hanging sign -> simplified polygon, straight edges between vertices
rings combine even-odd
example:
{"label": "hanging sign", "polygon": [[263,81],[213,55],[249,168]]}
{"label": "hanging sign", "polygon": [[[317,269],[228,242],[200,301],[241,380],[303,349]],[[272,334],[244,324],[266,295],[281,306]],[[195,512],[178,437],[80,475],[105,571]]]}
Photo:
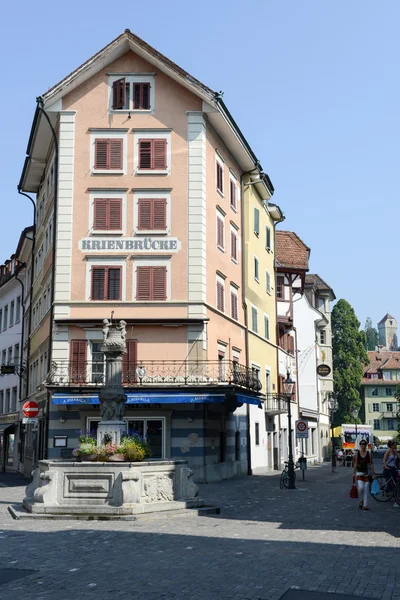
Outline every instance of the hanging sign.
{"label": "hanging sign", "polygon": [[326,377],[327,376],[331,373],[331,369],[329,365],[323,364],[321,364],[317,366],[317,374],[322,377]]}
{"label": "hanging sign", "polygon": [[308,438],[308,422],[303,420],[298,420],[295,422],[296,438],[300,439],[303,438]]}
{"label": "hanging sign", "polygon": [[15,374],[15,365],[2,365],[1,368],[1,375],[11,374]]}

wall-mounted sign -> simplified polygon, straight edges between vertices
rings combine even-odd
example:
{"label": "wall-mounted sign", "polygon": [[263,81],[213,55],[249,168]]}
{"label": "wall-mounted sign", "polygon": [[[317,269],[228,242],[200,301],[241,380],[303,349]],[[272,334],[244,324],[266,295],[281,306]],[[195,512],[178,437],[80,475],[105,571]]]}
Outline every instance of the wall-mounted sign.
{"label": "wall-mounted sign", "polygon": [[38,423],[38,418],[32,417],[23,417],[22,419],[22,423],[25,424],[37,425]]}
{"label": "wall-mounted sign", "polygon": [[317,374],[322,377],[326,377],[327,376],[331,373],[331,369],[329,365],[323,364],[321,364],[317,366]]}
{"label": "wall-mounted sign", "polygon": [[2,365],[1,368],[1,375],[11,374],[15,374],[15,366],[13,365]]}
{"label": "wall-mounted sign", "polygon": [[97,238],[83,238],[79,243],[79,248],[85,252],[89,251],[93,252],[104,251],[122,252],[126,251],[131,252],[145,253],[158,252],[166,252],[170,253],[179,251],[181,247],[181,243],[178,238],[166,237],[152,237],[135,238],[105,238],[101,237]]}

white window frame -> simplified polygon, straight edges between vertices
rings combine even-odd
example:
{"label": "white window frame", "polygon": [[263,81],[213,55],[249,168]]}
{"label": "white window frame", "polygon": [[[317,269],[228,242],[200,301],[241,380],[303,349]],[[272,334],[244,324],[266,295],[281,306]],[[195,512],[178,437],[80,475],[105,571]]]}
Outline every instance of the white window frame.
{"label": "white window frame", "polygon": [[[92,189],[89,194],[89,235],[94,235],[111,236],[126,235],[126,221],[127,199],[127,195],[126,190],[120,191],[113,189]],[[94,230],[94,203],[97,198],[103,199],[106,198],[122,199],[122,230]]]}
{"label": "white window frame", "polygon": [[[163,129],[144,129],[146,130],[133,129],[134,137],[134,175],[145,175],[149,176],[156,175],[171,175],[171,131]],[[147,139],[165,139],[167,148],[166,156],[167,164],[167,168],[162,170],[139,169],[139,153],[138,148],[139,140],[145,140]]]}
{"label": "white window frame", "polygon": [[[136,303],[144,303],[149,304],[165,303],[171,300],[171,260],[169,256],[168,258],[160,256],[141,258],[135,255],[132,262],[133,263],[132,286],[132,301]],[[144,267],[148,266],[155,267],[166,267],[166,300],[136,300],[136,267]]]}
{"label": "white window frame", "polygon": [[[109,112],[114,114],[123,113],[128,113],[132,112],[136,114],[140,113],[149,114],[154,114],[155,110],[155,78],[154,73],[128,74],[120,73],[122,74],[109,74],[108,82],[109,90]],[[130,96],[128,109],[113,109],[112,105],[113,103],[113,82],[123,78],[125,78],[126,83],[130,84]],[[150,109],[135,109],[133,106],[133,83],[150,83]]]}
{"label": "white window frame", "polygon": [[[239,322],[239,303],[238,288],[235,286],[231,284],[230,285],[230,293],[229,297],[230,307],[230,315],[233,320],[237,322]],[[232,314],[232,307],[231,298],[232,294],[236,296],[237,302],[237,308],[238,316],[237,320],[235,319],[234,318]]]}
{"label": "white window frame", "polygon": [[270,296],[271,294],[271,275],[269,271],[270,270],[266,270],[266,291]]}
{"label": "white window frame", "polygon": [[[270,336],[271,332],[270,327],[271,324],[270,319],[268,314],[264,313],[264,339],[269,340],[270,340]],[[266,337],[265,332],[266,326],[265,328],[266,320],[268,321],[268,337]]]}
{"label": "white window frame", "polygon": [[[133,231],[135,235],[166,235],[171,233],[171,191],[169,190],[164,191],[159,189],[155,190],[147,189],[142,191],[135,190],[133,195],[134,205],[134,220],[132,226]],[[139,218],[138,217],[138,205],[139,199],[146,199],[144,198],[166,199],[166,228],[162,230],[146,230],[138,229]]]}
{"label": "white window frame", "polygon": [[[128,137],[128,129],[92,129],[90,132],[90,169],[91,175],[102,174],[127,174]],[[123,168],[114,170],[106,169],[94,169],[95,159],[95,139],[120,139],[123,138]]]}
{"label": "white window frame", "polygon": [[94,302],[95,304],[99,304],[103,302],[108,304],[113,301],[107,300],[91,300],[91,271],[93,266],[101,266],[122,267],[121,272],[121,300],[115,302],[126,301],[126,257],[102,256],[103,257],[97,256],[96,257],[90,256],[86,256],[86,301]]}
{"label": "white window frame", "polygon": [[[257,256],[258,255],[253,255],[253,274],[254,280],[258,283],[260,283],[260,262]],[[256,277],[255,268],[255,261],[257,261],[257,265],[259,266],[257,268],[258,272],[258,277]]]}
{"label": "white window frame", "polygon": [[[217,247],[221,252],[225,253],[226,242],[225,227],[225,213],[223,212],[218,208],[217,207],[216,214],[216,243]],[[223,226],[223,246],[218,245],[218,219],[222,220]]]}
{"label": "white window frame", "polygon": [[[226,311],[226,293],[225,278],[221,276],[221,275],[217,273],[216,276],[215,290],[216,298],[215,305],[217,310],[222,314],[227,314]],[[222,312],[218,307],[218,299],[217,284],[218,282],[222,283],[223,287],[224,299],[224,309]]]}
{"label": "white window frame", "polygon": [[[258,334],[258,309],[256,306],[252,305],[251,306],[251,329],[252,333]],[[255,331],[254,326],[254,321],[253,316],[255,310],[256,318],[256,323],[257,327]]]}
{"label": "white window frame", "polygon": [[234,233],[236,237],[236,245],[237,257],[235,260],[232,256],[232,252],[231,235],[230,236],[230,241],[229,239],[230,245],[230,257],[231,261],[235,264],[239,263],[240,248],[239,241],[240,241],[238,233],[238,229],[231,221],[230,230],[230,234]]}
{"label": "white window frame", "polygon": [[[225,197],[225,170],[224,168],[225,164],[223,158],[216,151],[215,158],[215,180],[216,190],[219,195],[223,198]],[[218,189],[217,184],[217,162],[218,162],[222,169],[222,186],[223,190],[222,191]]]}
{"label": "white window frame", "polygon": [[236,207],[232,207],[230,196],[229,199],[229,205],[233,212],[237,214],[239,210],[240,188],[238,184],[238,179],[231,169],[229,175],[229,194],[230,192],[230,182],[233,182],[235,186],[236,200]]}
{"label": "white window frame", "polygon": [[[254,206],[253,207],[253,231],[256,236],[259,237],[260,233],[260,211],[258,207]],[[258,233],[256,230],[255,224],[256,218],[255,220],[256,210],[258,214]]]}

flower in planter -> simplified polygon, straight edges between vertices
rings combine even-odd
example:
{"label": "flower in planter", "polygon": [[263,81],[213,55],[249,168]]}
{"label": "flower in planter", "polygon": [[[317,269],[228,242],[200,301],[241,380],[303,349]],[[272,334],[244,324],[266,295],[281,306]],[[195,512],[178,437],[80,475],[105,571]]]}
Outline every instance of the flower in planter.
{"label": "flower in planter", "polygon": [[123,436],[121,443],[121,451],[124,455],[126,460],[134,462],[139,462],[151,456],[150,446],[141,436],[137,434]]}
{"label": "flower in planter", "polygon": [[73,456],[78,456],[86,454],[86,455],[90,455],[95,453],[96,445],[92,443],[84,442],[80,444],[80,446],[73,451]]}

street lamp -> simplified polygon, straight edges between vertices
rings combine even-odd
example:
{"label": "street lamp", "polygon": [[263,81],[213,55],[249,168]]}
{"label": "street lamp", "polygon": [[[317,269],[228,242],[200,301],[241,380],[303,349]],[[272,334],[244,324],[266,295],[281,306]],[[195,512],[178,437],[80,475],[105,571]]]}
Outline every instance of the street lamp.
{"label": "street lamp", "polygon": [[296,489],[295,484],[295,474],[293,458],[292,439],[291,414],[291,398],[293,394],[294,390],[295,383],[290,377],[289,371],[287,373],[287,377],[283,384],[283,390],[288,402],[288,426],[289,436],[288,443],[289,447],[288,468],[288,489]]}
{"label": "street lamp", "polygon": [[357,436],[358,432],[357,427],[357,421],[359,413],[360,412],[356,409],[353,409],[352,414],[355,420],[355,436],[356,434],[355,443],[355,451],[357,448]]}
{"label": "street lamp", "polygon": [[335,445],[334,438],[333,417],[334,413],[338,410],[338,402],[332,393],[329,398],[328,405],[330,413],[331,435],[332,454],[331,458],[332,468],[332,474],[336,466],[336,462]]}

